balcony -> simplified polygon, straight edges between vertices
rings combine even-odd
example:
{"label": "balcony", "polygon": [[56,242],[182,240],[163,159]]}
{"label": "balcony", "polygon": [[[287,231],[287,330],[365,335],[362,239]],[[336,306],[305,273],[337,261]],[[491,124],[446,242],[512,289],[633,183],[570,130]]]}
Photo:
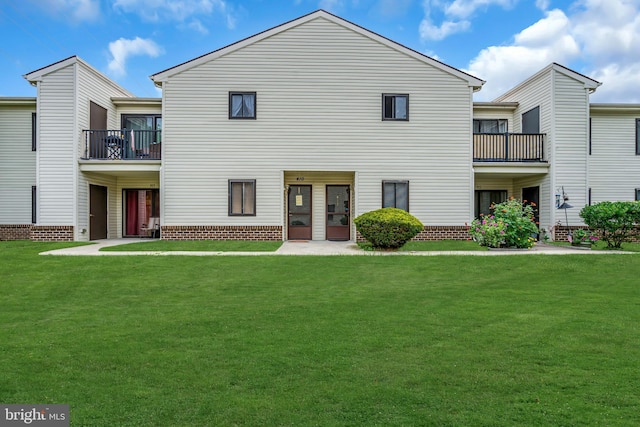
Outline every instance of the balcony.
{"label": "balcony", "polygon": [[473,134],[473,162],[546,162],[544,151],[545,134],[524,134],[503,133],[499,134]]}
{"label": "balcony", "polygon": [[161,130],[133,130],[129,129],[107,130],[97,130],[83,130],[84,148],[83,160],[136,160],[140,161],[149,160],[153,160],[157,161],[161,159]]}

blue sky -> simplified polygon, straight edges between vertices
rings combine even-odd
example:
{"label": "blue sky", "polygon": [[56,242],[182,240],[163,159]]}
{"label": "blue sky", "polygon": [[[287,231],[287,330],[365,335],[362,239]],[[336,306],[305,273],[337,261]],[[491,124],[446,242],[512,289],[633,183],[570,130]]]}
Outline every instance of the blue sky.
{"label": "blue sky", "polygon": [[604,83],[592,97],[592,102],[640,102],[640,0],[287,0],[0,0],[0,96],[35,96],[35,90],[22,78],[24,74],[76,54],[139,97],[161,96],[150,80],[150,75],[321,8],[359,25],[488,81],[475,100],[490,100],[551,62],[558,62]]}

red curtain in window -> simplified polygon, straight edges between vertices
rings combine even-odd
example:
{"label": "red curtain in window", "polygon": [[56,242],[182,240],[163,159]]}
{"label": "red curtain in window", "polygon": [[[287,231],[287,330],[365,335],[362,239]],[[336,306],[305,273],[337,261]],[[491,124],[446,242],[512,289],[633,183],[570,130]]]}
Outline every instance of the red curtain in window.
{"label": "red curtain in window", "polygon": [[126,221],[126,235],[139,235],[138,212],[138,191],[127,191],[126,204],[127,202],[126,209],[127,218]]}

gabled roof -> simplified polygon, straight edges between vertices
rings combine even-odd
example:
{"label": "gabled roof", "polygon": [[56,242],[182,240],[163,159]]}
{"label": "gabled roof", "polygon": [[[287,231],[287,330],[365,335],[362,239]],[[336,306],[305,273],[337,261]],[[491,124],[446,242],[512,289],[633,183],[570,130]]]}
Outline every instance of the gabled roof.
{"label": "gabled roof", "polygon": [[448,73],[468,82],[469,86],[479,90],[485,81],[434,59],[364,28],[323,10],[318,10],[311,13],[267,30],[191,60],[149,76],[158,86],[164,81],[179,73],[228,54],[242,48],[277,34],[319,18],[322,18],[367,37],[389,47]]}
{"label": "gabled roof", "polygon": [[590,89],[593,93],[600,86],[603,84],[589,77],[568,68],[555,62],[550,64],[511,89],[510,90],[494,100],[494,102],[499,102],[506,97],[526,84],[544,74],[552,70],[559,72],[579,82],[583,83],[585,88]]}
{"label": "gabled roof", "polygon": [[77,63],[81,64],[97,76],[118,90],[128,95],[133,96],[131,93],[116,83],[108,77],[77,56],[74,55],[26,74],[22,76],[33,85],[37,82],[42,80],[45,75],[50,74],[64,68]]}

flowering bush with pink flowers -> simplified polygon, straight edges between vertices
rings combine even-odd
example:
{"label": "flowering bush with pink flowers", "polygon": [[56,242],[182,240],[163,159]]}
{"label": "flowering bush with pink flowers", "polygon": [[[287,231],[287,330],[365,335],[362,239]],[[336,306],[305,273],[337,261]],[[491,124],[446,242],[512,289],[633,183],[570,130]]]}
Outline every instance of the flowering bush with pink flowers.
{"label": "flowering bush with pink flowers", "polygon": [[505,237],[507,225],[503,220],[497,219],[493,216],[486,216],[479,219],[477,219],[472,222],[470,227],[469,232],[474,241],[478,242],[481,246],[485,246],[495,248],[501,247],[505,242]]}
{"label": "flowering bush with pink flowers", "polygon": [[494,215],[482,217],[473,221],[469,230],[473,239],[483,246],[494,247],[524,248],[528,249],[532,247],[536,240],[534,237],[538,232],[538,228],[534,220],[534,210],[535,204],[526,204],[514,198],[512,198],[502,203],[491,206]]}

